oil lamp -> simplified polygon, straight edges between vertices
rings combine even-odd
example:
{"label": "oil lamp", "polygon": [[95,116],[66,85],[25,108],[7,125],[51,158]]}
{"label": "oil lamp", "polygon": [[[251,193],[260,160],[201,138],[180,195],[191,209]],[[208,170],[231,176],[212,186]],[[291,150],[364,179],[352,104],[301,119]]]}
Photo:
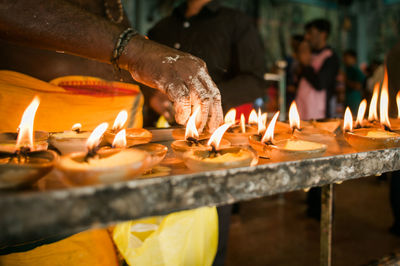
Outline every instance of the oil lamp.
{"label": "oil lamp", "polygon": [[[187,133],[188,135],[187,126],[185,130],[185,128],[177,128],[172,130],[172,135],[173,139],[177,140],[181,140],[186,139]],[[197,135],[198,136],[194,136],[198,139],[205,139],[210,137],[210,134],[205,131],[199,134],[196,129]],[[196,116],[194,120],[192,119],[191,123],[197,124],[197,119],[198,119],[197,115],[200,110],[200,108],[198,107],[194,110],[193,114],[197,113],[196,114]],[[194,128],[197,128],[195,127],[194,125]],[[193,133],[195,132],[190,132]],[[193,135],[192,137],[194,137]]]}
{"label": "oil lamp", "polygon": [[[252,136],[250,139],[250,143],[260,156],[276,161],[291,160],[314,157],[322,155],[326,151],[327,147],[326,145],[312,141],[301,139],[302,135],[296,135],[292,134],[291,137],[275,141],[274,138],[274,131],[276,122],[280,112],[277,112],[272,119],[263,137]],[[300,129],[300,118],[295,108],[289,114],[289,122],[291,127],[291,131],[293,132]]]}
{"label": "oil lamp", "polygon": [[[257,133],[257,128],[256,128],[258,117],[256,120],[254,116],[255,114],[256,116],[255,110],[252,110],[255,112],[251,112],[249,117],[249,124],[246,124],[245,118],[243,114],[241,114],[240,118],[240,122],[237,124],[232,124],[232,118],[226,117],[225,118],[225,123],[228,124],[232,125],[227,131],[224,136],[224,137],[232,143],[232,145],[248,145],[248,140],[249,136],[250,136]],[[251,115],[251,121],[252,123],[250,125],[250,117]],[[234,113],[236,117],[236,109]],[[227,115],[232,115],[228,113]]]}
{"label": "oil lamp", "polygon": [[[371,128],[353,128],[353,120],[351,112],[349,108],[347,107],[345,112],[343,130],[346,141],[354,148],[361,151],[363,150],[387,148],[400,146],[400,135],[392,131],[391,124],[389,119],[388,110],[389,103],[388,86],[388,81],[387,74],[385,71],[385,76],[382,85],[381,93],[380,98],[380,109],[379,111],[380,127],[375,126]],[[373,109],[372,113],[375,115]],[[371,105],[373,104],[371,100]]]}
{"label": "oil lamp", "polygon": [[91,133],[88,131],[82,131],[81,129],[82,125],[79,123],[77,123],[72,126],[71,130],[51,134],[49,139],[49,143],[57,149],[62,155],[69,154],[75,152],[84,152],[86,149],[86,142]]}
{"label": "oil lamp", "polygon": [[212,135],[208,141],[205,149],[191,150],[184,153],[183,160],[186,166],[190,169],[195,171],[208,170],[212,170],[248,166],[256,164],[257,160],[255,154],[247,148],[234,147],[222,148],[220,146],[223,135],[232,124],[222,124]]}
{"label": "oil lamp", "polygon": [[[129,128],[127,129],[126,130],[126,134],[127,146],[131,146],[150,142],[152,138],[152,136],[151,132],[145,129],[141,128]],[[116,133],[120,131],[124,126],[127,120],[128,116],[128,114],[126,110],[121,110],[123,111],[120,111],[115,120],[113,126],[111,130],[105,132],[104,137],[105,135],[105,139],[109,144],[113,144],[112,143],[115,138]]]}
{"label": "oil lamp", "polygon": [[[177,157],[177,158],[181,159],[183,155],[186,151],[193,150],[201,150],[208,149],[207,144],[209,138],[199,138],[199,134],[196,127],[196,118],[201,108],[196,108],[195,110],[188,120],[186,127],[185,136],[185,140],[176,140],[171,143],[171,147]],[[227,140],[222,138],[221,143],[221,147],[228,147],[232,144]]]}
{"label": "oil lamp", "polygon": [[[109,183],[131,179],[138,175],[148,166],[150,159],[149,154],[144,151],[136,149],[111,148],[103,149],[99,149],[99,145],[102,137],[108,127],[108,123],[102,123],[91,133],[86,143],[87,151],[74,153],[63,156],[61,158],[56,166],[58,170],[62,173],[66,181],[71,185],[87,185],[103,183]],[[113,145],[123,145],[121,141],[117,139]],[[123,132],[117,136],[123,137]]]}
{"label": "oil lamp", "polygon": [[14,150],[4,151],[0,152],[0,189],[22,187],[30,185],[48,173],[53,167],[58,157],[55,152],[46,150],[34,150],[38,147],[34,145],[33,134],[33,125],[36,112],[40,102],[38,97],[35,97],[31,103],[26,109],[23,114],[20,125],[16,143]]}

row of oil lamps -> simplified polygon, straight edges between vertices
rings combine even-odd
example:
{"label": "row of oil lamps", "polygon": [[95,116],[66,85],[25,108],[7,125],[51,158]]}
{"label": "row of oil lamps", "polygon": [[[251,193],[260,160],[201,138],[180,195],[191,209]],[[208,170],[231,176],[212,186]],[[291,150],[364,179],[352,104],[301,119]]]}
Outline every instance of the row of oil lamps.
{"label": "row of oil lamps", "polygon": [[[151,142],[152,134],[144,129],[124,129],[128,116],[127,111],[121,111],[110,130],[107,123],[102,123],[91,132],[81,130],[81,124],[75,124],[71,130],[51,134],[41,131],[33,132],[33,124],[36,111],[39,106],[39,99],[35,97],[24,113],[17,133],[0,133],[0,189],[13,188],[30,185],[48,173],[54,168],[65,177],[71,185],[84,185],[113,182],[131,179],[156,166],[163,160],[167,152],[167,146]],[[199,109],[198,107],[190,117],[185,129],[173,129],[174,140],[170,146],[177,157],[190,169],[195,171],[220,169],[255,165],[260,157],[274,161],[293,160],[324,155],[328,147],[325,140],[329,138],[335,138],[335,132],[341,123],[339,119],[306,122],[301,121],[294,101],[289,110],[289,124],[277,121],[279,112],[275,113],[267,127],[267,114],[253,110],[246,122],[242,113],[239,121],[236,120],[236,112],[233,108],[225,115],[225,123],[216,130],[211,136],[207,134],[199,134],[196,127]],[[343,126],[343,135],[349,144],[357,150],[363,150],[396,147],[400,146],[400,135],[396,132],[400,130],[400,92],[396,99],[399,111],[399,118],[389,120],[388,111],[389,100],[388,93],[387,75],[385,75],[379,99],[380,110],[378,119],[377,109],[379,94],[379,84],[375,85],[374,92],[370,103],[368,120],[364,119],[367,107],[366,99],[361,102],[355,124],[349,108],[346,109]],[[53,149],[48,149],[49,144]],[[57,150],[60,155],[52,150]]]}

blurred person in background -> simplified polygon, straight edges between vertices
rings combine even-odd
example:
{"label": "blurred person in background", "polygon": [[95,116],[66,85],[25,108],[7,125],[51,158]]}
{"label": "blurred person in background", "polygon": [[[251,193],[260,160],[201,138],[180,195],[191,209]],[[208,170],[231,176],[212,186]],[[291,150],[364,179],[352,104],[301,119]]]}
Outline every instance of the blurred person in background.
{"label": "blurred person in background", "polygon": [[222,103],[224,112],[233,107],[238,107],[237,113],[238,117],[241,112],[250,113],[254,101],[258,98],[264,96],[265,84],[263,77],[266,72],[266,63],[264,59],[264,50],[262,41],[255,25],[255,21],[240,11],[222,6],[219,1],[203,0],[188,0],[173,10],[172,14],[158,22],[147,34],[150,39],[182,51],[187,52],[199,57],[206,62],[210,74],[220,91],[223,99]]}
{"label": "blurred person in background", "polygon": [[300,63],[299,76],[299,83],[296,96],[296,100],[301,118],[305,120],[326,118],[332,116],[332,98],[335,92],[337,75],[339,70],[339,61],[337,56],[327,43],[331,28],[330,22],[324,19],[316,19],[306,24],[305,29],[305,39],[307,43],[303,42],[299,47],[298,54],[298,59]]}
{"label": "blurred person in background", "polygon": [[344,52],[343,56],[343,60],[345,67],[344,71],[345,75],[346,97],[345,105],[350,107],[352,113],[356,113],[359,105],[364,96],[364,92],[365,76],[357,64],[357,53],[353,50],[349,49]]}
{"label": "blurred person in background", "polygon": [[[159,22],[147,33],[150,39],[181,51],[190,53],[199,57],[206,62],[210,74],[222,94],[224,113],[234,106],[237,110],[237,118],[242,112],[247,118],[253,106],[253,102],[258,98],[263,96],[266,87],[263,77],[266,72],[266,64],[264,58],[264,48],[259,34],[253,20],[240,11],[222,6],[219,1],[203,0],[188,0],[173,10],[172,14]],[[229,230],[229,223],[232,205],[218,207],[219,227],[219,241],[218,252],[213,265],[223,265],[226,253]]]}

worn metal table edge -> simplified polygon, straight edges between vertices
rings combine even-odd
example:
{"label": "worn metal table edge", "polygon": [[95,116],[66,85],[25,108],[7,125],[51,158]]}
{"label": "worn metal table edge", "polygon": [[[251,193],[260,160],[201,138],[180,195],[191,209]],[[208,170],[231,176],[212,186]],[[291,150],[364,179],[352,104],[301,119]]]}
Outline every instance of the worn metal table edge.
{"label": "worn metal table edge", "polygon": [[346,154],[294,161],[258,165],[253,167],[248,167],[155,178],[151,179],[139,179],[108,185],[96,186],[41,192],[27,192],[22,195],[11,194],[0,194],[0,211],[3,215],[0,219],[0,246],[15,244],[60,233],[73,233],[84,229],[109,225],[117,222],[157,215],[162,215],[181,210],[191,209],[196,207],[222,205],[295,190],[334,183],[356,178],[379,174],[400,169],[399,153],[400,148]]}

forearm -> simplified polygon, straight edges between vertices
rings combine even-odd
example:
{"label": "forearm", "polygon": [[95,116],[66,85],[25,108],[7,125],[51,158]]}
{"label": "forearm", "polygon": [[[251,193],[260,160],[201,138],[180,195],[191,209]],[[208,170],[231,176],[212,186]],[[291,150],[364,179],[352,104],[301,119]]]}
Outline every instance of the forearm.
{"label": "forearm", "polygon": [[95,15],[68,2],[61,0],[54,0],[50,1],[46,0],[0,0],[0,38],[21,44],[44,49],[63,52],[104,62],[110,62],[111,55],[119,35],[124,29],[124,27],[112,23],[106,19]]}

